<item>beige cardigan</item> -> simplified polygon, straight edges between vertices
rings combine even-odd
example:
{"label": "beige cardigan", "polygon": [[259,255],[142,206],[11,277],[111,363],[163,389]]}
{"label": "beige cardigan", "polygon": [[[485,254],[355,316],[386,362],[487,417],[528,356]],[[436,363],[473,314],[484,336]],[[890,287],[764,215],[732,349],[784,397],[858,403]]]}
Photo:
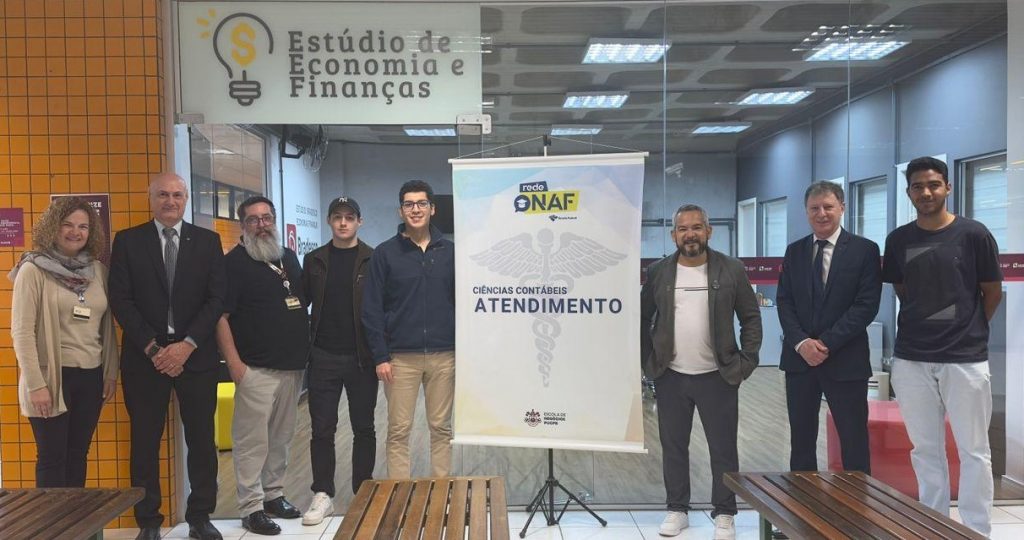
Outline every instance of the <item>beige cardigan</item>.
{"label": "beige cardigan", "polygon": [[[39,417],[29,398],[31,389],[48,388],[54,404],[52,417],[68,411],[62,395],[58,301],[57,296],[63,286],[32,263],[26,262],[18,271],[14,285],[11,315],[11,334],[19,368],[19,402],[22,415],[29,417]],[[116,380],[118,369],[118,353],[111,311],[108,307],[101,321],[102,366],[104,371],[104,380]],[[95,279],[106,294],[107,282],[107,269],[100,261],[94,261]]]}

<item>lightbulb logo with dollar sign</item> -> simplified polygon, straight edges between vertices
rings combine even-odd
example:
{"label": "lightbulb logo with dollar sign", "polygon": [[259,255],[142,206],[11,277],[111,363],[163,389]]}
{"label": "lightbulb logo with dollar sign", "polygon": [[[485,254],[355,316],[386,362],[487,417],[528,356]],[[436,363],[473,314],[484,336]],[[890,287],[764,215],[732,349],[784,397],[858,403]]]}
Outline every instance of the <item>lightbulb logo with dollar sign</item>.
{"label": "lightbulb logo with dollar sign", "polygon": [[[257,16],[250,13],[235,13],[226,17],[217,24],[212,34],[213,50],[218,60],[225,67],[229,79],[228,92],[229,96],[243,106],[249,106],[262,95],[261,85],[259,81],[250,79],[248,75],[248,68],[258,56],[258,46],[262,47],[265,41],[268,55],[273,53],[273,36],[268,25]],[[208,28],[216,18],[216,10],[209,9],[209,18],[197,18],[197,24],[204,29],[199,36],[204,39],[212,37]],[[226,60],[224,51],[228,51]]]}

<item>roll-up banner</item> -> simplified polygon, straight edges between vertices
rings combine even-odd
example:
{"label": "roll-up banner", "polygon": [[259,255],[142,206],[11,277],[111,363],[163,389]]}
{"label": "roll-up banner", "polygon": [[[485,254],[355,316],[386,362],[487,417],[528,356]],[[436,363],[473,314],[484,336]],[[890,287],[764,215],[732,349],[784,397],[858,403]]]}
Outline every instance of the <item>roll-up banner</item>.
{"label": "roll-up banner", "polygon": [[549,157],[452,160],[456,251],[457,363],[453,444],[549,448],[597,451],[645,452],[641,400],[639,336],[640,296],[639,274],[641,208],[645,153]]}

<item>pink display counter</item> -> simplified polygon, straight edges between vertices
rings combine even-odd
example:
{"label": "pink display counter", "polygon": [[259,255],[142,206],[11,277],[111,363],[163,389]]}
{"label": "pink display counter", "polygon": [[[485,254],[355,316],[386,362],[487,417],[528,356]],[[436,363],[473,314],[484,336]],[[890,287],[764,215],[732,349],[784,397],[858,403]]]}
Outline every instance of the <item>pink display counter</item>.
{"label": "pink display counter", "polygon": [[[884,482],[905,494],[916,499],[918,495],[917,482],[911,463],[910,453],[912,448],[897,401],[883,401],[869,400],[869,441],[872,476]],[[951,499],[957,499],[960,465],[955,443],[948,420],[945,425],[946,431],[946,448],[950,471]],[[828,469],[834,471],[842,470],[841,450],[837,434],[830,411],[827,415],[827,439]]]}

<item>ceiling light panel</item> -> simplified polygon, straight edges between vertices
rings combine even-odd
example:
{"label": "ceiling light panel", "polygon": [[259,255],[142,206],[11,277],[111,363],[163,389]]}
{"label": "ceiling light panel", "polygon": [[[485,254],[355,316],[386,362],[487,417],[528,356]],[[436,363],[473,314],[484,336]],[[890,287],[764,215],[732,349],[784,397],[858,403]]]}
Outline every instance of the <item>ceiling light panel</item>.
{"label": "ceiling light panel", "polygon": [[859,42],[852,41],[848,42],[835,42],[829,43],[816,50],[805,59],[808,61],[863,61],[878,60],[907,45],[910,41],[873,41]]}
{"label": "ceiling light panel", "polygon": [[907,25],[861,25],[821,26],[792,50],[797,51],[808,51],[806,61],[868,61],[881,59],[910,43],[910,39],[906,35]]}
{"label": "ceiling light panel", "polygon": [[602,125],[585,125],[580,124],[576,125],[553,125],[550,134],[553,136],[577,136],[596,135],[600,133],[602,129]]}
{"label": "ceiling light panel", "polygon": [[616,64],[639,63],[654,63],[660,60],[671,45],[670,43],[655,39],[627,39],[593,38],[588,41],[588,46],[582,62],[584,64]]}
{"label": "ceiling light panel", "polygon": [[456,136],[455,128],[451,127],[407,127],[402,128],[408,136],[419,137],[452,137]]}
{"label": "ceiling light panel", "polygon": [[576,92],[567,94],[563,103],[563,108],[572,109],[609,109],[622,107],[628,99],[628,92],[602,92],[582,93]]}
{"label": "ceiling light panel", "polygon": [[789,105],[797,103],[813,93],[814,90],[810,88],[781,88],[779,89],[766,89],[752,90],[743,96],[737,103],[739,105],[749,106],[772,105]]}
{"label": "ceiling light panel", "polygon": [[752,126],[751,122],[724,122],[720,123],[705,123],[699,124],[691,133],[700,135],[719,134],[732,134],[741,132]]}

